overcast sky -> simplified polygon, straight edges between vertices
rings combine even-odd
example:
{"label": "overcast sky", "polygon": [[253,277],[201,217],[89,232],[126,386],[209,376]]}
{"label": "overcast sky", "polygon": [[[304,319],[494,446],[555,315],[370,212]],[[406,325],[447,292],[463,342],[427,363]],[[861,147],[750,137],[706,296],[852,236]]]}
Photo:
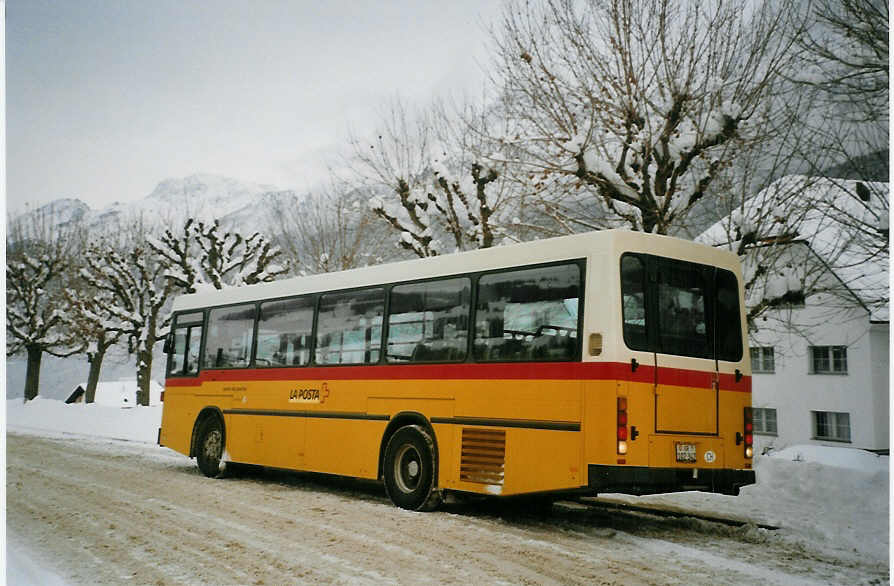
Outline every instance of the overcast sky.
{"label": "overcast sky", "polygon": [[439,94],[458,89],[476,90],[482,82],[481,66],[487,61],[485,26],[500,15],[499,0],[384,1],[162,0],[8,0],[6,21],[8,206],[11,212],[62,197],[78,197],[95,208],[146,196],[161,179],[205,172],[302,191],[322,179],[325,158],[344,145],[349,128],[361,133],[370,129],[385,101],[398,94],[423,106]]}

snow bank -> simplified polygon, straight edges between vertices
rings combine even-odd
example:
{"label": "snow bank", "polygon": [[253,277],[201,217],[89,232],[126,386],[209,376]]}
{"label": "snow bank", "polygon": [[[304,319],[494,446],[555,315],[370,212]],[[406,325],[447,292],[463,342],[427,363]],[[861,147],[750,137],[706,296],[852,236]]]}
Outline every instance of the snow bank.
{"label": "snow bank", "polygon": [[94,404],[66,404],[62,401],[38,397],[24,404],[21,399],[6,400],[7,429],[18,432],[33,433],[40,435],[77,434],[150,443],[156,443],[161,422],[162,406],[136,407],[125,410],[119,407]]}
{"label": "snow bank", "polygon": [[797,445],[755,459],[756,483],[743,488],[737,497],[699,492],[689,492],[638,497],[626,495],[599,495],[602,499],[646,506],[658,506],[680,512],[727,517],[779,527],[780,531],[764,534],[767,539],[786,539],[806,544],[815,549],[833,552],[837,557],[870,559],[877,563],[887,563],[889,552],[889,457],[857,449],[806,445]]}
{"label": "snow bank", "polygon": [[769,457],[759,459],[757,470],[757,484],[742,491],[744,501],[753,505],[756,511],[776,525],[794,530],[807,541],[825,543],[834,548],[860,552],[881,562],[887,559],[889,552],[889,457],[854,449],[819,446],[793,446]]}
{"label": "snow bank", "polygon": [[770,458],[786,460],[796,462],[810,462],[838,468],[846,468],[871,473],[882,471],[888,472],[889,458],[886,456],[881,456],[864,450],[849,448],[844,448],[816,445],[797,445],[769,453]]}

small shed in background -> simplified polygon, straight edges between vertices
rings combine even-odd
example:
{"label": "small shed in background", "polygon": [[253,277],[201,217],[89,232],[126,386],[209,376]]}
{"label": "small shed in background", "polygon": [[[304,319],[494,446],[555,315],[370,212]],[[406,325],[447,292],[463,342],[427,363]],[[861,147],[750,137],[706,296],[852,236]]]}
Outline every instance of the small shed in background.
{"label": "small shed in background", "polygon": [[[137,406],[137,383],[135,378],[113,381],[102,381],[98,382],[94,399],[95,404],[125,408]],[[67,404],[84,403],[86,399],[86,392],[87,382],[79,383],[65,402]],[[162,386],[154,381],[150,381],[150,405],[160,405]]]}

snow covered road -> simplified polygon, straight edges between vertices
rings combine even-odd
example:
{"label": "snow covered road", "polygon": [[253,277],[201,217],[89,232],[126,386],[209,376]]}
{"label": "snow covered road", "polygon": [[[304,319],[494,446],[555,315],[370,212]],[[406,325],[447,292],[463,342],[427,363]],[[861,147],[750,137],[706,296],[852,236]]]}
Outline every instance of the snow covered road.
{"label": "snow covered road", "polygon": [[486,504],[453,504],[436,513],[411,513],[391,506],[379,485],[313,475],[269,472],[222,480],[207,479],[199,474],[191,460],[149,444],[71,436],[50,438],[11,433],[7,437],[7,531],[30,552],[34,562],[72,584],[125,583],[279,584],[312,582],[361,583],[474,583],[689,584],[750,583],[773,584],[888,583],[888,563],[859,556],[839,556],[830,550],[751,526],[735,528],[688,519],[668,519],[618,511],[577,515],[571,507],[556,506],[551,513],[536,516],[518,508],[498,509]]}

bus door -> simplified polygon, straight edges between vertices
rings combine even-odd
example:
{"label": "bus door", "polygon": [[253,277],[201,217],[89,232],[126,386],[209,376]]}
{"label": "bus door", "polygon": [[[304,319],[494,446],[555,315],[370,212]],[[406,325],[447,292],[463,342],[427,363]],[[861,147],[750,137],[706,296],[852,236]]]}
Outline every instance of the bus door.
{"label": "bus door", "polygon": [[713,267],[656,257],[649,257],[648,278],[651,294],[651,313],[655,327],[651,328],[652,346],[655,350],[656,375],[655,394],[655,433],[698,435],[716,435],[718,431],[718,376],[713,337],[714,331],[713,283],[715,276]]}
{"label": "bus door", "polygon": [[[321,402],[320,386],[305,380],[301,369],[310,363],[310,340],[316,303],[315,295],[295,298],[262,302],[259,306],[255,354],[255,368],[272,368],[271,373],[280,373],[274,381],[252,385],[251,392],[241,399],[249,401],[240,404],[240,397],[234,397],[236,409],[260,412],[243,418],[247,424],[253,453],[258,455],[266,466],[285,468],[299,468],[305,463],[307,411]],[[282,369],[291,369],[284,378]]]}

